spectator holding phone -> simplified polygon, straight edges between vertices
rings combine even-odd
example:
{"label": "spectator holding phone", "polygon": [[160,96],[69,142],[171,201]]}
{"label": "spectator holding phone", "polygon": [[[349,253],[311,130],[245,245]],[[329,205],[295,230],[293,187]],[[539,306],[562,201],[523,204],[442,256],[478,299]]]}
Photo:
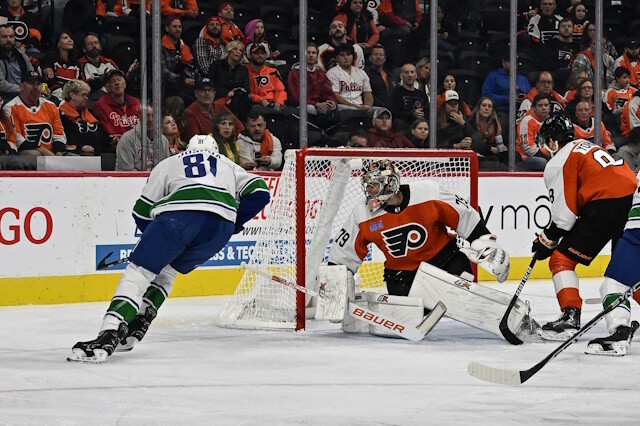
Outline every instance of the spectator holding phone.
{"label": "spectator holding phone", "polygon": [[282,146],[280,141],[276,136],[272,135],[266,127],[266,122],[263,116],[259,112],[252,111],[247,115],[246,130],[239,135],[238,141],[240,153],[240,165],[247,170],[276,170],[280,168],[282,164]]}

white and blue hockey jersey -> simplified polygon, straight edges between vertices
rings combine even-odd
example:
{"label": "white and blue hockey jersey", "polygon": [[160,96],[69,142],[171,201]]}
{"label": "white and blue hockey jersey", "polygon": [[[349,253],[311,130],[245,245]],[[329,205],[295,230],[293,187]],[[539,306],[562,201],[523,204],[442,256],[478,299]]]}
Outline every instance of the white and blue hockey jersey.
{"label": "white and blue hockey jersey", "polygon": [[[133,214],[137,222],[149,222],[163,212],[172,211],[194,210],[211,212],[240,226],[251,218],[243,215],[242,211],[254,211],[249,206],[252,202],[252,195],[260,195],[260,198],[269,197],[269,191],[264,179],[250,173],[220,154],[203,151],[194,151],[188,150],[160,162],[152,171],[139,199],[135,203]],[[240,207],[243,203],[247,204],[245,210]]]}

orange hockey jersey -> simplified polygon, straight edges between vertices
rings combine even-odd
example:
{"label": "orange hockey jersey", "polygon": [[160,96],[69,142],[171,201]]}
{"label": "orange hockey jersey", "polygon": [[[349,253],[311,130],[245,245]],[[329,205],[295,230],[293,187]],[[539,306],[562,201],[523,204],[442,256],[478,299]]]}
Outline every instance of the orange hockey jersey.
{"label": "orange hockey jersey", "polygon": [[66,151],[66,138],[58,109],[54,103],[39,97],[38,105],[31,108],[25,105],[19,96],[17,96],[6,104],[3,108],[5,115],[10,117],[14,128],[18,151],[42,147],[54,153]]}
{"label": "orange hockey jersey", "polygon": [[[593,143],[595,134],[594,127],[594,118],[592,117],[589,122],[589,126],[586,128],[577,123],[574,123],[574,137],[577,141],[577,139],[584,139],[589,141]],[[616,147],[611,138],[611,134],[605,127],[604,123],[601,123],[601,146],[608,151],[616,151]]]}
{"label": "orange hockey jersey", "polygon": [[408,183],[408,200],[404,201],[402,206],[391,211],[379,209],[372,213],[366,205],[364,195],[361,203],[357,204],[338,235],[334,237],[329,256],[329,262],[346,266],[352,273],[356,272],[368,252],[368,244],[373,243],[382,251],[386,259],[384,265],[386,269],[412,271],[417,270],[421,262],[427,262],[436,256],[454,237],[447,232],[447,226],[464,238],[469,236],[481,220],[479,215],[468,203],[466,199],[440,190],[437,183],[430,181]]}
{"label": "orange hockey jersey", "polygon": [[552,220],[559,228],[567,231],[571,229],[587,203],[594,200],[619,198],[634,194],[637,185],[636,176],[622,160],[616,160],[605,150],[585,140],[575,140],[562,147],[547,164],[544,171],[544,181],[550,195]]}

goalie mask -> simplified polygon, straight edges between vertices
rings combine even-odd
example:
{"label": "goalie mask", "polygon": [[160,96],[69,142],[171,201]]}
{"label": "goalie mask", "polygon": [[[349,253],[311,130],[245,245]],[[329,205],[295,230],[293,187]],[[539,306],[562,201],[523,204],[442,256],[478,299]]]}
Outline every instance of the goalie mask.
{"label": "goalie mask", "polygon": [[194,135],[189,141],[187,148],[187,150],[194,151],[207,151],[213,153],[219,153],[219,148],[217,143],[214,138],[210,135]]}
{"label": "goalie mask", "polygon": [[[543,123],[538,133],[538,145],[546,147],[551,153],[555,153],[561,147],[574,140],[574,128],[573,124],[569,118],[560,114],[547,118]],[[549,138],[555,141],[557,145],[554,150],[548,144]]]}
{"label": "goalie mask", "polygon": [[400,190],[400,177],[391,161],[386,159],[371,162],[363,168],[362,185],[363,190],[367,199],[367,204],[371,212],[383,207],[392,196]]}

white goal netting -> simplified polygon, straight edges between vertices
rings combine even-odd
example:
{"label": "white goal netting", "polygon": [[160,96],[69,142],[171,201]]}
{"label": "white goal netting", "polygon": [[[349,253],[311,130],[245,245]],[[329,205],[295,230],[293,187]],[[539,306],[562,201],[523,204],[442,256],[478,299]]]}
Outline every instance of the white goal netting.
{"label": "white goal netting", "polygon": [[[286,152],[284,166],[264,224],[258,237],[249,264],[270,273],[315,290],[318,266],[326,261],[331,243],[356,204],[366,202],[361,183],[362,167],[370,161],[380,159],[391,159],[401,176],[401,183],[427,179],[435,180],[441,188],[466,198],[473,206],[477,208],[477,160],[474,153],[469,151],[354,149],[307,149]],[[305,309],[310,299],[288,287],[252,272],[246,271],[232,297],[218,317],[218,326],[252,329],[304,329]],[[375,247],[370,247],[368,255],[358,271],[361,289],[386,291],[383,279],[383,254]]]}

